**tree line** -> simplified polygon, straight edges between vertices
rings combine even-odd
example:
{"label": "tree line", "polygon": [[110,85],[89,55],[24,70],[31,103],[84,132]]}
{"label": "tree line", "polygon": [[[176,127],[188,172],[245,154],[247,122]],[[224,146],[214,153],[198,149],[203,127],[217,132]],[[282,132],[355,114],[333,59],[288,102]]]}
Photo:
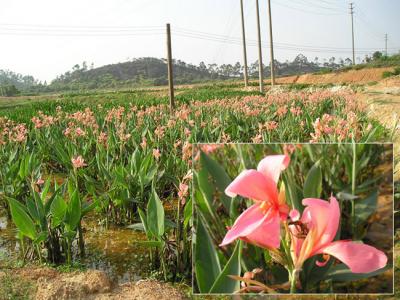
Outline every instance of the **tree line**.
{"label": "tree line", "polygon": [[[148,86],[159,86],[167,84],[167,67],[166,60],[150,57],[143,57],[120,63],[107,65],[95,68],[93,64],[84,63],[74,65],[72,69],[59,76],[50,83],[40,81],[31,76],[24,76],[8,70],[0,70],[0,96],[12,96],[17,95],[21,92],[25,94],[34,93],[86,90],[108,88],[125,88]],[[234,64],[207,64],[203,61],[198,65],[187,63],[181,60],[173,60],[175,84],[186,84],[197,83],[214,80],[223,80],[239,78],[243,78],[244,67],[239,61]],[[348,58],[339,58],[321,59],[317,57],[311,60],[299,53],[292,62],[288,60],[281,62],[275,60],[275,72],[279,76],[301,75],[307,73],[324,73],[349,68],[353,62]],[[376,66],[383,66],[388,61],[394,61],[400,65],[399,55],[387,57],[378,51],[371,56],[366,56],[362,62],[367,65]],[[251,78],[258,78],[258,60],[248,65],[248,73]],[[263,71],[266,78],[270,76],[270,65],[263,65]]]}

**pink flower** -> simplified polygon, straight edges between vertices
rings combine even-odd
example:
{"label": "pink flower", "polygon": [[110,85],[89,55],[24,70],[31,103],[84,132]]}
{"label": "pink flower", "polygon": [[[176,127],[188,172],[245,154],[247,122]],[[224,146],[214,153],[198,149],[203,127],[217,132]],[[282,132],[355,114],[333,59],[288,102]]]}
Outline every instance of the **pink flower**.
{"label": "pink flower", "polygon": [[77,169],[80,168],[87,166],[87,165],[82,157],[83,156],[78,156],[76,157],[71,159],[71,161],[73,165],[73,167]]}
{"label": "pink flower", "polygon": [[160,154],[160,150],[158,149],[153,149],[153,155],[157,161],[160,157],[162,155]]}
{"label": "pink flower", "polygon": [[145,149],[147,146],[147,141],[146,137],[143,137],[142,139],[142,143],[141,141],[140,146],[143,148],[141,149]]}
{"label": "pink flower", "polygon": [[179,187],[178,196],[182,203],[183,204],[185,204],[186,200],[187,195],[188,197],[188,192],[189,186],[187,184],[181,183],[180,182]]}
{"label": "pink flower", "polygon": [[319,266],[324,266],[332,255],[348,266],[353,273],[369,273],[385,267],[387,262],[387,257],[383,252],[371,246],[351,241],[344,240],[334,241],[337,232],[339,227],[340,211],[339,205],[335,197],[331,197],[329,202],[324,200],[308,198],[303,200],[303,205],[307,206],[304,210],[301,219],[298,210],[293,210],[289,213],[292,220],[289,226],[292,236],[291,253],[296,270],[300,270],[304,262],[309,258],[315,255],[324,254],[324,262],[315,262]]}
{"label": "pink flower", "polygon": [[36,183],[38,185],[42,185],[46,182],[41,178],[39,178]]}
{"label": "pink flower", "polygon": [[284,191],[278,194],[277,184],[281,171],[287,168],[290,161],[289,156],[285,155],[266,156],[258,165],[257,170],[245,170],[226,188],[225,192],[228,196],[233,197],[237,195],[254,200],[256,203],[250,207],[241,214],[227,233],[220,246],[224,246],[238,239],[257,245],[264,248],[278,248],[280,245],[280,220],[286,220],[289,210],[289,208],[285,202]]}

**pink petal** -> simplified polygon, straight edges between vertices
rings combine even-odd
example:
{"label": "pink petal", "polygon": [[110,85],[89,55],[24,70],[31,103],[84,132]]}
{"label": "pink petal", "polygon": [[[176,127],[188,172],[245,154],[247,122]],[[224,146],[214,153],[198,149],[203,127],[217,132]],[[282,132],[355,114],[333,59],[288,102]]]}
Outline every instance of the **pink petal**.
{"label": "pink petal", "polygon": [[252,199],[258,201],[265,201],[278,202],[278,193],[276,185],[270,178],[266,177],[261,173],[255,170],[245,170],[226,188],[225,192],[228,196],[233,197],[239,195],[243,197]]}
{"label": "pink petal", "polygon": [[330,202],[324,200],[318,199],[309,198],[302,201],[303,205],[307,206],[303,212],[302,221],[304,223],[310,223],[310,231],[316,231],[313,235],[314,242],[313,243],[313,250],[315,250],[311,252],[317,251],[321,247],[332,242],[336,235],[338,229],[340,216],[340,210],[339,205],[337,201],[334,197],[331,197]]}
{"label": "pink petal", "polygon": [[267,212],[267,216],[265,220],[262,225],[258,227],[243,239],[248,242],[256,245],[260,247],[269,249],[273,248],[274,249],[279,248],[280,244],[280,218],[278,213],[273,211],[273,209],[271,209]]}
{"label": "pink petal", "polygon": [[300,218],[300,214],[298,210],[294,209],[292,209],[289,214],[289,216],[291,220],[292,221],[294,222],[299,220]]}
{"label": "pink petal", "polygon": [[268,156],[261,160],[258,165],[257,170],[265,175],[266,177],[270,178],[276,183],[278,182],[281,171],[282,171],[286,169],[290,162],[290,157],[286,155],[271,155],[273,156]]}
{"label": "pink petal", "polygon": [[262,225],[262,223],[267,219],[267,215],[263,213],[258,204],[254,204],[242,213],[236,220],[234,224],[231,228],[227,233],[222,242],[219,246],[224,246],[236,240],[236,239],[244,237],[250,234]]}
{"label": "pink petal", "polygon": [[387,256],[381,251],[371,246],[359,243],[346,241],[336,241],[320,250],[320,253],[324,253],[329,254],[335,257],[341,261],[348,266],[353,273],[369,273],[380,269],[386,266],[387,262]]}

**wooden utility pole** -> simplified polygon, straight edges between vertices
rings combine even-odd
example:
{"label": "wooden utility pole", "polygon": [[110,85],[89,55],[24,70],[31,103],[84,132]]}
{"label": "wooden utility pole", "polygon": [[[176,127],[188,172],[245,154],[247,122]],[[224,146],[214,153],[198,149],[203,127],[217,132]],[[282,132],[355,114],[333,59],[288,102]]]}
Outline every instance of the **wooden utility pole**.
{"label": "wooden utility pole", "polygon": [[260,22],[259,7],[259,2],[260,1],[256,0],[256,9],[257,21],[258,41],[259,62],[259,81],[260,93],[264,93],[263,72],[262,51],[261,34]]}
{"label": "wooden utility pole", "polygon": [[355,50],[354,33],[354,23],[353,19],[354,13],[354,3],[350,3],[350,11],[351,17],[352,33],[352,44],[353,60],[353,65],[355,65]]}
{"label": "wooden utility pole", "polygon": [[275,77],[274,58],[273,39],[272,21],[271,6],[271,0],[268,0],[268,6],[269,24],[269,30],[270,36],[269,34],[270,40],[270,51],[271,61],[270,65],[271,69],[271,86],[274,86],[275,84]]}
{"label": "wooden utility pole", "polygon": [[170,24],[167,24],[166,30],[167,34],[167,52],[168,71],[169,89],[170,107],[171,111],[174,110],[175,106],[174,92],[173,75],[173,68],[172,55],[171,36]]}
{"label": "wooden utility pole", "polygon": [[385,55],[387,58],[388,54],[388,49],[387,45],[388,41],[388,34],[385,34]]}
{"label": "wooden utility pole", "polygon": [[244,59],[243,57],[244,63],[244,75],[245,87],[249,86],[248,85],[248,73],[247,58],[246,41],[245,28],[244,13],[243,4],[243,0],[240,0],[241,10],[242,29],[243,48],[243,53]]}

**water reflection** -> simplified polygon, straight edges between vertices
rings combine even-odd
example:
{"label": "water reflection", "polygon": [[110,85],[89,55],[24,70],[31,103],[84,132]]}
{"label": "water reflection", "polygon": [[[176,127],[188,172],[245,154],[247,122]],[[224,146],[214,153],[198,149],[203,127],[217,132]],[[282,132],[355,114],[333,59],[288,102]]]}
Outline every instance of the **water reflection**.
{"label": "water reflection", "polygon": [[[96,216],[92,216],[83,224],[86,247],[86,257],[82,262],[87,268],[105,271],[111,279],[119,284],[131,281],[136,281],[148,275],[150,268],[149,266],[150,262],[148,248],[137,243],[146,239],[145,234],[141,232],[136,232],[130,229],[124,227],[110,226],[107,230],[104,226],[98,225]],[[6,261],[17,258],[19,251],[19,243],[16,237],[17,230],[12,223],[8,221],[6,216],[0,212],[0,261]]]}

